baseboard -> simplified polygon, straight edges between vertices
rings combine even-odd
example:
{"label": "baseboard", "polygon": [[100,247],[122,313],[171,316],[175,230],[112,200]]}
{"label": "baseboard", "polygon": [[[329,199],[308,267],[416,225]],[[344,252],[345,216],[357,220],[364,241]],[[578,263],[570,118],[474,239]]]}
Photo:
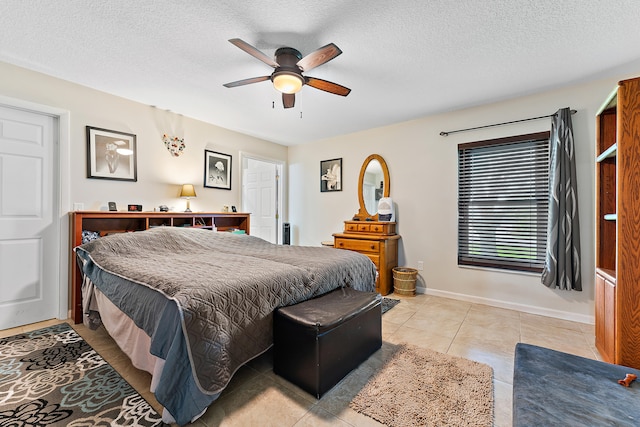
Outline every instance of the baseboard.
{"label": "baseboard", "polygon": [[423,287],[416,287],[416,293],[460,300],[469,302],[476,303],[533,314],[562,319],[592,325],[595,323],[595,317],[591,315],[585,315],[529,305],[514,303],[506,301],[492,299],[432,289],[428,289]]}

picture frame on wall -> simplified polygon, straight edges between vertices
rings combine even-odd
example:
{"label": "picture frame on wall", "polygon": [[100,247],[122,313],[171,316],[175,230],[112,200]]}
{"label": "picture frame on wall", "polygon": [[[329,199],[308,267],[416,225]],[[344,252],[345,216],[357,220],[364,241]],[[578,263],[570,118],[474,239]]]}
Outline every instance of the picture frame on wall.
{"label": "picture frame on wall", "polygon": [[335,158],[337,159],[324,160],[320,162],[320,188],[321,192],[342,191],[342,158]]}
{"label": "picture frame on wall", "polygon": [[137,158],[136,135],[128,133],[99,128],[90,126],[86,126],[87,152],[87,178],[116,180],[137,182]]}
{"label": "picture frame on wall", "polygon": [[205,150],[204,181],[204,187],[231,190],[231,178],[232,156],[227,154],[217,152],[209,150]]}

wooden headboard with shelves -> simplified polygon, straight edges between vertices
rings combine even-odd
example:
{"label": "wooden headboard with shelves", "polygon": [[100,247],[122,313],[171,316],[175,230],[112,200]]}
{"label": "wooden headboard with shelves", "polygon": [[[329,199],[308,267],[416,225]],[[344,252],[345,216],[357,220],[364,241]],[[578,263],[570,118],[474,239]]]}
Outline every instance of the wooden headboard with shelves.
{"label": "wooden headboard with shelves", "polygon": [[154,227],[164,226],[193,227],[209,229],[215,229],[219,232],[235,230],[242,230],[248,235],[250,230],[250,213],[222,212],[121,212],[99,211],[76,211],[70,213],[70,264],[71,316],[75,323],[82,323],[82,296],[81,292],[82,278],[73,249],[77,246],[82,244],[82,230],[96,232],[103,236],[113,233],[132,232],[145,230]]}

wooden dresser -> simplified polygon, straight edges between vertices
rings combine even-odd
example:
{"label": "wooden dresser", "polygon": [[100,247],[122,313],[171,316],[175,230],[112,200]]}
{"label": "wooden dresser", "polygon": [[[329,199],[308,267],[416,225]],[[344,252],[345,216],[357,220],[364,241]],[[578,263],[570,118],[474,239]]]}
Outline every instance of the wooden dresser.
{"label": "wooden dresser", "polygon": [[335,248],[351,250],[361,253],[369,257],[376,266],[378,273],[376,284],[376,291],[383,295],[391,293],[393,289],[393,282],[392,269],[398,265],[398,241],[400,237],[396,232],[396,222],[368,221],[344,221],[344,232],[333,234]]}

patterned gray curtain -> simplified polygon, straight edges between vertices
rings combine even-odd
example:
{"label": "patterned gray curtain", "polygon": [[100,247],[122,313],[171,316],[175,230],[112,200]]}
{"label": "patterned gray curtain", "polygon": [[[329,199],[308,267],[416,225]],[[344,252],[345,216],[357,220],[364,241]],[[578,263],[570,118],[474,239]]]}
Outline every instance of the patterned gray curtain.
{"label": "patterned gray curtain", "polygon": [[575,153],[570,108],[565,108],[558,111],[552,118],[550,144],[550,177],[547,243],[545,265],[540,279],[546,287],[582,291],[580,269],[580,248]]}

